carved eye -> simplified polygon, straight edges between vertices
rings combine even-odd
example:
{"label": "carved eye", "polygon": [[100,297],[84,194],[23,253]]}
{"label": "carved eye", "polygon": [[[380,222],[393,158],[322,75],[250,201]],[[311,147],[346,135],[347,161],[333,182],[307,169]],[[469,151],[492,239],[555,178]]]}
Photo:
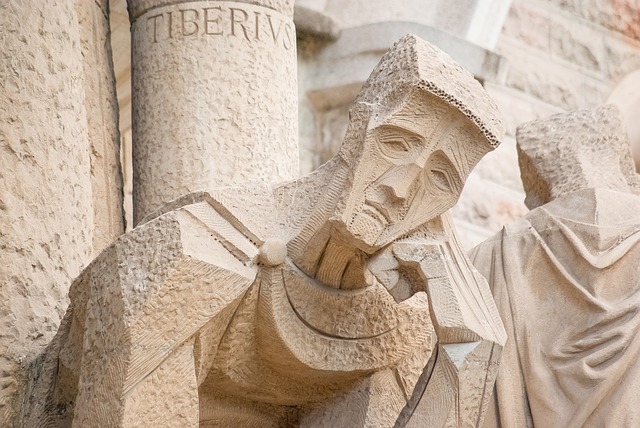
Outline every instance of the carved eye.
{"label": "carved eye", "polygon": [[441,191],[449,193],[452,192],[457,194],[462,187],[461,180],[457,170],[447,156],[440,150],[437,150],[430,158],[426,169],[429,180],[435,188]]}
{"label": "carved eye", "polygon": [[387,138],[379,140],[379,146],[382,152],[386,155],[393,158],[402,158],[408,155],[410,151],[410,147],[404,138],[394,137],[396,138]]}
{"label": "carved eye", "polygon": [[431,180],[438,189],[445,191],[451,191],[452,187],[446,173],[440,170],[432,169],[430,172]]}

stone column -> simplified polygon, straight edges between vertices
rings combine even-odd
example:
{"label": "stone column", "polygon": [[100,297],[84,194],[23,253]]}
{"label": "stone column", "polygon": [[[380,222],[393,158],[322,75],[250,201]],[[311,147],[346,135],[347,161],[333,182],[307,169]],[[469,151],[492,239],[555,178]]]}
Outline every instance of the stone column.
{"label": "stone column", "polygon": [[296,43],[293,21],[293,0],[198,1],[190,2],[174,0],[128,0],[132,25],[132,65],[134,200],[134,224],[169,201],[189,192],[220,186],[246,185],[252,183],[272,183],[295,178],[298,172],[297,123]]}
{"label": "stone column", "polygon": [[39,1],[5,0],[0,2],[0,133],[0,426],[22,426],[15,418],[27,378],[27,370],[34,360],[35,354],[47,345],[55,333],[67,304],[67,292],[71,281],[92,256],[93,214],[86,110],[84,104],[83,66],[77,18],[74,0],[55,0]]}
{"label": "stone column", "polygon": [[89,1],[83,0],[75,0],[78,19],[80,26],[81,50],[84,66],[85,106],[87,110],[87,126],[89,139],[94,223],[94,233],[93,237],[94,255],[99,253],[124,231],[122,179],[119,156],[118,103],[117,102],[110,37],[108,0]]}

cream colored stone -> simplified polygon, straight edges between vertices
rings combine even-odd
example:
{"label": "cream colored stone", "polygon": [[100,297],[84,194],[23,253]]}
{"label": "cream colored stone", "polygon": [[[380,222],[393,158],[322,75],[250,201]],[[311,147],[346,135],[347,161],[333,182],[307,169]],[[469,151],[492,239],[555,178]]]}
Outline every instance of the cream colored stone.
{"label": "cream colored stone", "polygon": [[356,27],[368,24],[394,21],[408,23],[418,23],[438,29],[487,49],[492,49],[495,45],[512,0],[458,0],[454,8],[447,1],[431,1],[427,7],[422,0],[402,0],[391,2],[384,0],[351,0],[347,2],[340,0],[327,0],[324,11],[336,20],[342,28]]}
{"label": "cream colored stone", "polygon": [[[502,229],[504,225],[520,218],[529,211],[523,202],[524,196],[523,190],[517,191],[493,181],[489,178],[483,178],[475,171],[467,181],[459,201],[452,210],[452,214],[457,221],[464,221],[477,227],[483,228],[486,232],[483,239],[475,240],[471,245],[467,245],[471,238],[464,235],[465,248],[470,249]],[[499,164],[494,166],[498,168]]]}
{"label": "cream colored stone", "polygon": [[[525,204],[532,209],[577,190],[594,188],[615,190],[627,193],[635,192],[638,179],[630,154],[628,139],[621,123],[619,112],[616,107],[610,105],[598,108],[577,111],[570,114],[560,114],[519,127],[517,134],[520,170],[526,195]],[[612,170],[620,172],[612,175]]]}
{"label": "cream colored stone", "polygon": [[275,183],[298,175],[296,80],[296,44],[292,0],[271,0],[243,2],[209,1],[188,2],[157,0],[128,2],[132,20],[132,85],[133,107],[134,222],[138,222],[144,217],[168,202],[186,193],[200,190],[212,185],[238,185],[253,182]]}
{"label": "cream colored stone", "polygon": [[589,0],[547,0],[551,3],[554,3],[563,9],[602,26],[621,33],[636,40],[640,40],[640,8],[636,0],[621,0],[611,1]]}
{"label": "cream colored stone", "polygon": [[381,55],[399,38],[408,32],[415,34],[442,49],[464,68],[483,81],[501,81],[506,73],[506,64],[503,58],[478,46],[426,25],[406,22],[381,22],[343,30],[338,40],[328,45],[314,55],[303,54],[299,64],[301,77],[299,95],[301,126],[300,134],[301,156],[301,172],[309,173],[331,158],[337,151],[348,124],[348,110],[370,72],[377,63]]}
{"label": "cream colored stone", "polygon": [[[447,2],[432,2],[429,8],[421,7],[412,0],[399,0],[392,2],[350,1],[336,0],[329,11],[327,0],[297,0],[297,4],[333,17],[340,16],[344,40],[333,43],[308,37],[308,33],[300,35],[298,67],[299,85],[300,169],[303,174],[310,172],[333,155],[342,138],[347,122],[346,113],[368,73],[391,43],[407,32],[416,34],[441,48],[476,76],[496,100],[504,115],[509,134],[515,135],[515,128],[522,123],[568,108],[583,108],[604,102],[612,87],[627,73],[638,67],[638,42],[627,33],[634,30],[615,23],[632,23],[633,1],[612,2],[553,0],[514,0],[500,37],[500,55],[482,48],[481,38],[462,39],[460,33],[438,30],[445,20],[430,21],[427,17],[439,14],[454,16]],[[502,7],[505,2],[479,1],[474,12],[466,10],[455,18],[468,23],[467,16],[484,17],[493,21],[493,30],[502,28],[500,14],[491,12],[487,4]],[[504,84],[509,62],[514,70],[508,86]],[[509,177],[509,181],[520,180],[517,174]],[[121,27],[128,34],[128,21]],[[621,16],[612,13],[618,5]],[[484,31],[484,37],[490,37],[491,31]],[[451,27],[462,26],[452,21]],[[130,57],[122,51],[121,56]]]}
{"label": "cream colored stone", "polygon": [[632,155],[635,161],[636,170],[640,172],[640,122],[638,118],[640,115],[640,69],[631,73],[618,83],[608,98],[606,102],[616,105],[620,111],[622,119],[627,131],[631,144]]}
{"label": "cream colored stone", "polygon": [[[507,136],[515,137],[517,126],[530,121],[553,114],[563,112],[563,109],[543,101],[523,91],[492,83],[485,83],[484,87],[498,106],[501,112],[509,112],[505,115],[505,119],[507,130]],[[515,176],[516,180],[519,180],[519,171]],[[512,181],[515,178],[511,177]]]}
{"label": "cream colored stone", "polygon": [[458,244],[447,210],[456,202],[466,177],[481,157],[497,145],[504,129],[495,106],[474,78],[436,48],[410,34],[397,43],[376,67],[350,111],[350,125],[339,154],[317,171],[303,178],[274,186],[255,185],[188,194],[153,213],[94,260],[72,286],[70,309],[44,364],[28,426],[120,427],[165,426],[291,426],[312,427],[479,426],[486,409],[505,335],[484,279],[474,270]]}
{"label": "cream colored stone", "polygon": [[607,61],[608,65],[607,70],[608,77],[611,81],[616,83],[621,80],[627,75],[640,68],[640,41],[631,41],[627,39],[617,38],[611,38],[606,45]]}
{"label": "cream colored stone", "polygon": [[593,24],[589,21],[565,14],[553,13],[547,2],[531,1],[515,1],[510,9],[505,24],[502,36],[519,40],[526,44],[542,51],[547,52],[556,58],[570,62],[592,73],[604,74],[607,67],[605,53],[605,36],[594,37]]}
{"label": "cream colored stone", "polygon": [[554,59],[548,52],[540,52],[518,41],[504,37],[498,44],[497,51],[508,59],[510,66],[506,81],[507,86],[524,92],[531,95],[540,100],[563,109],[573,109],[602,103],[610,91],[611,84],[597,76],[591,75]]}
{"label": "cream colored stone", "polygon": [[[553,102],[560,100],[563,107],[598,103],[625,74],[638,67],[638,45],[632,33],[638,29],[634,23],[637,19],[635,0],[610,2],[573,0],[514,0],[514,5],[520,12],[524,9],[544,12],[542,20],[535,19],[534,15],[523,14],[516,27],[529,37],[535,37],[540,43],[532,48],[513,43],[513,50],[501,51],[505,56],[509,57],[516,70],[517,89],[502,86],[502,80],[491,80],[491,75],[483,74],[477,75],[492,95],[499,94],[498,104],[507,115],[508,128],[515,131],[516,126],[526,120],[530,120],[558,108],[540,101],[544,99]],[[25,159],[36,152],[34,141],[48,141],[34,137],[25,147],[26,158],[20,159],[14,155],[4,157],[3,168],[5,175],[1,180],[17,180],[2,189],[10,189],[0,198],[6,203],[5,196],[13,191],[13,186],[23,189],[27,197],[11,199],[9,206],[30,209],[24,220],[19,216],[6,216],[9,226],[1,225],[0,230],[4,233],[9,230],[7,241],[11,249],[23,257],[17,264],[14,257],[0,257],[5,267],[0,273],[0,278],[4,278],[4,273],[12,273],[11,281],[31,280],[33,272],[40,262],[52,272],[61,267],[63,271],[75,256],[67,256],[68,252],[78,251],[73,241],[82,231],[84,224],[71,222],[73,214],[53,215],[49,210],[60,211],[66,209],[57,203],[62,200],[71,205],[67,208],[74,211],[96,212],[96,208],[88,205],[84,198],[88,196],[84,178],[78,181],[72,176],[73,183],[68,187],[57,174],[67,175],[84,174],[85,168],[57,170],[51,166],[61,157],[55,153],[51,156],[33,156],[39,160],[29,164]],[[304,79],[313,74],[329,74],[340,71],[342,76],[357,78],[358,84],[334,87],[322,94],[325,103],[332,105],[332,109],[321,112],[319,116],[301,116],[301,125],[309,127],[317,120],[324,121],[327,125],[321,140],[327,144],[321,147],[304,147],[303,160],[311,164],[305,156],[309,153],[324,160],[329,158],[329,147],[336,150],[346,125],[346,106],[335,105],[348,97],[354,98],[366,74],[389,44],[380,49],[380,41],[385,39],[376,35],[388,36],[392,31],[422,31],[423,37],[433,37],[432,42],[445,42],[440,47],[452,54],[459,54],[458,59],[475,74],[479,69],[482,74],[495,68],[485,66],[482,59],[492,59],[497,55],[475,55],[479,50],[469,43],[463,44],[443,32],[425,31],[423,25],[384,22],[380,24],[374,24],[368,33],[360,32],[360,36],[367,37],[366,43],[358,43],[358,58],[341,61],[327,61],[327,66],[321,69],[310,66],[300,74]],[[28,43],[25,55],[35,53],[26,73],[22,67],[17,69],[27,88],[36,90],[27,94],[38,101],[33,109],[29,107],[24,109],[27,113],[18,115],[21,120],[27,117],[36,119],[27,124],[35,130],[29,132],[43,132],[38,127],[52,127],[64,135],[67,158],[73,157],[74,149],[67,150],[74,124],[68,121],[65,112],[60,118],[52,119],[62,111],[57,105],[59,98],[50,94],[62,94],[79,103],[90,100],[89,94],[81,95],[77,86],[88,85],[79,79],[67,79],[58,90],[40,96],[38,90],[43,82],[51,82],[57,78],[49,76],[57,63],[42,57],[48,53],[55,57],[58,51],[58,37],[67,38],[65,31],[48,31],[47,27],[35,28],[34,22],[40,22],[29,14],[32,6],[23,7],[19,4],[21,17],[16,22],[31,21],[25,27],[28,36],[24,36]],[[484,166],[480,165],[477,176],[468,180],[469,185],[459,204],[457,214],[463,209],[460,217],[467,221],[465,227],[482,236],[480,228],[471,223],[496,225],[500,219],[497,201],[503,201],[503,194],[496,196],[493,192],[505,190],[503,184],[507,183],[510,191],[516,175],[506,175],[513,168],[499,169],[508,160],[497,152]],[[0,292],[3,302],[0,309],[10,306],[16,308],[22,304],[40,314],[49,312],[39,306],[64,306],[65,297],[56,291],[41,293],[36,287],[22,288],[16,293],[3,282],[1,286],[10,296]],[[358,20],[369,15],[379,15],[382,21],[392,18],[392,14],[387,13],[389,8],[398,9],[397,19],[413,20],[414,16],[402,10],[403,5],[411,7],[411,1],[381,2],[383,8],[371,12],[367,10],[373,7],[370,1],[357,2],[361,7],[345,18],[345,26],[350,27]],[[52,311],[54,322],[45,321],[46,325],[43,329],[35,326],[31,337],[36,337],[44,332],[42,338],[27,341],[39,346],[47,341],[58,320],[62,310]],[[21,63],[22,57],[13,53],[12,43],[2,44],[6,54],[2,61],[8,64],[9,69]],[[244,410],[249,421],[252,417],[246,406],[232,399],[219,400],[225,407]],[[5,353],[4,342],[0,346],[0,355],[18,355],[25,365],[30,364],[30,357],[22,358],[23,352],[14,352],[18,347],[11,345]],[[28,325],[9,316],[7,328],[1,330],[13,333]],[[54,249],[48,255],[33,250],[33,242],[42,242]],[[104,10],[105,0],[83,2],[80,6],[85,5],[93,10]],[[13,73],[2,74],[2,91],[14,84]],[[65,238],[61,242],[63,249],[56,249],[57,243],[49,237],[53,228]],[[51,278],[46,273],[39,272],[37,279],[28,284],[50,284]],[[364,388],[368,385],[376,386],[387,375],[383,372],[375,378],[361,382]],[[73,35],[78,33],[73,18],[65,15],[63,21]],[[303,2],[318,10],[324,10],[327,0]],[[72,186],[76,194],[68,193],[56,203],[47,198],[55,199],[58,194],[54,191],[68,191]],[[43,15],[54,22],[58,14],[67,10],[66,5],[61,11],[51,13],[47,10]],[[129,21],[123,8],[123,27],[129,38]],[[340,44],[334,52],[350,53],[349,44]],[[318,55],[329,50],[331,46],[321,45],[311,54]],[[129,58],[129,53],[116,47],[115,56]],[[130,121],[124,108],[122,126],[130,128]],[[15,380],[8,376],[3,379],[3,385],[16,386]],[[203,415],[219,411],[220,407],[211,406],[203,410]],[[75,60],[66,57],[59,65],[75,64]],[[2,134],[14,125],[20,121],[7,123],[2,128]],[[600,57],[601,42],[605,45],[606,53],[604,59]],[[73,107],[73,118],[79,117],[80,107]],[[10,30],[3,36],[9,37],[15,27],[2,25]],[[24,124],[17,124],[17,135],[23,132]],[[65,56],[81,55],[69,50],[65,50]],[[281,418],[288,419],[291,415],[280,411]],[[35,194],[27,185],[30,180],[34,184]],[[527,70],[522,70],[522,66],[532,68],[533,72],[529,75]],[[464,20],[466,14],[462,13],[454,19]],[[48,265],[46,257],[51,257],[54,261]],[[330,77],[323,77],[320,81],[331,81]],[[58,217],[64,217],[62,224],[58,224]],[[265,411],[277,412],[272,406]],[[343,123],[339,123],[340,115],[344,115]],[[90,240],[95,243],[97,238],[93,235]],[[85,49],[84,54],[90,56],[91,52]],[[89,130],[83,137],[88,141]],[[514,192],[509,193],[508,205]],[[111,6],[117,6],[118,1],[114,1]],[[550,29],[544,22],[552,23]],[[454,28],[459,22],[451,22]],[[510,33],[502,37],[512,38]],[[302,92],[302,97],[306,99],[306,92]],[[124,92],[123,97],[126,103],[127,96]],[[448,2],[439,2],[448,7]],[[311,129],[308,133],[314,134],[315,130]],[[589,68],[592,63],[598,66]],[[5,109],[4,101],[0,108]],[[47,108],[37,107],[46,104]],[[35,50],[34,45],[42,48]],[[563,102],[568,99],[572,104]],[[189,2],[183,2],[185,8]],[[337,0],[336,4],[345,2]],[[443,11],[450,14],[451,10]],[[548,35],[552,38],[541,37]]]}
{"label": "cream colored stone", "polygon": [[628,143],[616,107],[606,106],[556,115],[524,125],[518,129],[518,145],[527,205],[534,209],[522,219],[506,226],[502,232],[474,249],[471,256],[476,267],[488,279],[509,336],[497,379],[494,403],[490,407],[485,426],[517,427],[565,427],[636,426],[640,416],[637,400],[640,371],[637,362],[640,346],[638,339],[640,298],[638,294],[640,250],[640,177],[634,170]]}
{"label": "cream colored stone", "polygon": [[21,426],[21,421],[16,416],[23,397],[25,385],[33,374],[34,358],[52,339],[67,305],[66,295],[71,282],[90,259],[92,254],[94,225],[87,120],[86,99],[78,20],[74,1],[24,2],[17,0],[0,3],[0,139],[0,427]]}
{"label": "cream colored stone", "polygon": [[101,3],[76,0],[76,9],[80,31],[81,53],[84,69],[85,101],[91,169],[91,182],[94,229],[93,234],[94,254],[97,254],[113,242],[124,230],[123,201],[123,187],[119,156],[120,138],[118,124],[118,107],[115,89],[115,80],[111,48],[107,0]]}
{"label": "cream colored stone", "polygon": [[340,29],[336,22],[327,15],[321,12],[317,8],[311,7],[305,7],[297,1],[294,10],[294,19],[296,27],[296,32],[298,36],[302,35],[315,37],[327,40],[335,40],[340,34]]}

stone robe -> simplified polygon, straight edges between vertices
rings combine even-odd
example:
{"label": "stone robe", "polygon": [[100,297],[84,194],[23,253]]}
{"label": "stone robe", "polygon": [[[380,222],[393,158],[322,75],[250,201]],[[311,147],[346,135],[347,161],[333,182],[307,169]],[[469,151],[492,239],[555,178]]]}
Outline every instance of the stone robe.
{"label": "stone robe", "polygon": [[487,278],[506,328],[508,337],[485,426],[514,427],[567,427],[640,426],[640,341],[638,337],[640,322],[640,196],[601,189],[588,189],[566,195],[533,210],[524,218],[504,228],[502,232],[472,250],[471,259],[480,272]]}

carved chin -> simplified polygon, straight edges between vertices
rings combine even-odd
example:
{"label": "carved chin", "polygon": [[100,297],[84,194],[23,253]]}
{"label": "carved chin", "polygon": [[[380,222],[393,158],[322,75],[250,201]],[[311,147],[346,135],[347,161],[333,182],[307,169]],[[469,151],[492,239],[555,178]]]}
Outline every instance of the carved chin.
{"label": "carved chin", "polygon": [[365,211],[356,213],[353,218],[351,223],[348,228],[349,232],[357,239],[372,247],[386,226],[381,221]]}

